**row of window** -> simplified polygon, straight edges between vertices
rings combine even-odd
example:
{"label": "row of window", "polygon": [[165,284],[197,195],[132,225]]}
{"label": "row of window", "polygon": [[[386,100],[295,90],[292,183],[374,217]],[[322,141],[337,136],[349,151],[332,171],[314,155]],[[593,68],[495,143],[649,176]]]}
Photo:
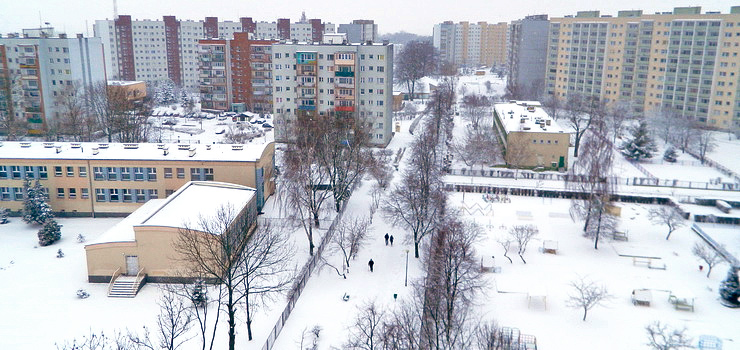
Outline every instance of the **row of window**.
{"label": "row of window", "polygon": [[[152,199],[159,199],[159,194],[157,189],[95,189],[95,198],[96,202],[119,202],[142,203]],[[59,199],[89,199],[89,188],[56,188],[56,197]],[[20,187],[0,187],[0,200],[5,201],[22,201],[25,197],[24,189]],[[44,192],[48,200],[48,189],[44,187]],[[171,194],[174,190],[167,190],[167,195]]]}
{"label": "row of window", "polygon": [[[157,181],[157,169],[149,167],[93,167],[94,180],[103,181]],[[0,179],[48,179],[49,176],[47,166],[8,166],[2,165],[0,168]],[[87,177],[87,167],[83,166],[76,167],[72,166],[54,166],[54,177],[61,177],[63,176],[70,177],[77,175],[80,177]],[[211,181],[215,178],[213,168],[190,168],[190,180],[195,181]],[[178,179],[185,179],[185,168],[164,168],[164,178],[168,179],[173,178],[175,173]]]}

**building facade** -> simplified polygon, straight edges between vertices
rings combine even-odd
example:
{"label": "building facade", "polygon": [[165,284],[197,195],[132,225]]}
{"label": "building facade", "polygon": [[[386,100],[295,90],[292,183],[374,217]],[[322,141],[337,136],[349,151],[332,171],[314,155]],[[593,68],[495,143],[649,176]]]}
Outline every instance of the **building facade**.
{"label": "building facade", "polygon": [[64,34],[60,34],[56,37],[50,37],[41,30],[42,36],[34,37],[26,33],[22,36],[14,33],[0,39],[0,102],[0,113],[13,113],[16,120],[26,120],[30,134],[44,134],[50,121],[60,113],[54,100],[66,89],[92,87],[97,84],[105,84],[106,74],[103,63],[103,47],[99,38],[84,38],[81,34],[74,38],[69,38]]}
{"label": "building facade", "polygon": [[547,14],[528,16],[521,20],[513,21],[510,26],[508,41],[508,54],[507,69],[508,79],[507,83],[509,91],[519,95],[531,98],[538,98],[543,94],[545,85],[544,79],[547,61],[547,43],[549,23]]}
{"label": "building facade", "polygon": [[147,143],[135,144],[126,144],[14,142],[3,142],[0,146],[0,206],[19,212],[24,207],[24,180],[38,181],[48,190],[48,202],[56,214],[63,216],[121,216],[132,212],[148,200],[166,197],[189,181],[217,181],[248,186],[256,189],[257,205],[260,209],[266,198],[274,192],[273,171],[274,144],[224,145],[188,145]]}
{"label": "building facade", "polygon": [[347,33],[347,40],[351,43],[365,43],[369,41],[373,42],[378,40],[378,25],[372,20],[354,20],[348,24],[340,24],[337,29],[337,33]]}
{"label": "building facade", "polygon": [[505,65],[507,58],[507,35],[508,25],[504,22],[493,24],[485,22],[472,23],[468,22],[453,23],[452,21],[448,21],[435,25],[433,31],[433,44],[439,51],[441,60],[453,63],[459,67],[473,68],[484,66],[492,67]]}
{"label": "building facade", "polygon": [[270,40],[250,40],[251,33],[241,32],[234,34],[234,39],[204,39],[199,41],[199,88],[202,110],[215,112],[224,111],[249,111],[257,113],[272,113],[272,81],[271,62],[272,52],[271,45],[277,41]]}
{"label": "building facade", "polygon": [[494,125],[499,139],[504,147],[506,161],[508,165],[518,168],[530,168],[539,167],[553,169],[565,169],[568,165],[568,152],[570,144],[570,134],[564,131],[542,108],[539,102],[533,101],[513,101],[506,103],[499,103],[494,105]]}
{"label": "building facade", "polygon": [[337,113],[349,113],[354,117],[362,119],[370,126],[371,144],[383,147],[389,143],[392,137],[393,75],[393,45],[385,43],[381,44],[343,44],[340,39],[336,44],[281,43],[273,45],[272,73],[274,90],[273,99],[275,122],[275,137],[277,141],[288,141],[291,124],[297,118],[313,115],[333,115]]}
{"label": "building facade", "polygon": [[232,39],[235,33],[243,32],[252,33],[255,39],[266,40],[280,40],[321,41],[324,32],[335,32],[335,25],[328,23],[324,23],[319,19],[311,19],[304,22],[291,23],[289,19],[280,19],[276,22],[255,22],[251,17],[244,17],[236,21],[220,21],[215,17],[207,17],[202,21],[180,20],[173,16],[164,16],[162,20],[133,20],[129,15],[121,15],[113,20],[97,20],[94,25],[95,36],[102,40],[105,53],[105,66],[110,80],[140,80],[150,82],[170,78],[176,85],[195,90],[199,87],[199,54],[198,45],[200,39]]}
{"label": "building facade", "polygon": [[740,125],[740,100],[738,88],[740,84],[740,6],[734,6],[728,14],[712,12],[702,13],[700,7],[675,8],[672,12],[645,14],[640,11],[620,11],[616,17],[600,15],[598,11],[579,12],[576,16],[551,19],[548,43],[548,57],[546,79],[546,94],[562,98],[574,93],[598,97],[608,103],[622,102],[630,105],[637,114],[667,111],[693,117],[711,127],[725,128]]}

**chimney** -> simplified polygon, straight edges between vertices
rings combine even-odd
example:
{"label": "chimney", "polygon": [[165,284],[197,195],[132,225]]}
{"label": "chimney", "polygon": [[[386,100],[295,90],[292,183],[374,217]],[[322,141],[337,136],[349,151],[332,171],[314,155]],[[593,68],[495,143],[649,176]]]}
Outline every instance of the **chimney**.
{"label": "chimney", "polygon": [[83,38],[83,34],[82,33],[78,33],[77,35],[76,33],[76,38],[81,39]]}
{"label": "chimney", "polygon": [[63,33],[59,33],[61,34],[58,34],[58,37],[61,39],[65,39],[67,38],[67,34]]}
{"label": "chimney", "polygon": [[388,44],[389,46],[389,40],[385,39],[387,40],[383,40],[383,45],[387,46]]}

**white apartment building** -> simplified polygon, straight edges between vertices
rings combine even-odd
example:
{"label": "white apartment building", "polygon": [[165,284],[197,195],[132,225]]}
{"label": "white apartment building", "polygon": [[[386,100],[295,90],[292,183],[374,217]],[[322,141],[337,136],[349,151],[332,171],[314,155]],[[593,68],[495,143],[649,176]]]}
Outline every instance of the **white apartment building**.
{"label": "white apartment building", "polygon": [[215,17],[207,17],[202,21],[179,20],[172,16],[164,16],[162,20],[132,20],[130,16],[122,15],[113,20],[97,20],[94,25],[95,36],[101,39],[105,53],[105,66],[109,79],[120,80],[138,80],[150,82],[168,78],[176,84],[192,90],[198,88],[198,40],[203,39],[232,39],[235,32],[252,32],[254,39],[283,39],[305,41],[320,41],[325,32],[334,32],[335,26],[329,23],[322,23],[320,19],[311,19],[306,22],[292,23],[287,19],[280,19],[276,22],[255,22],[250,18],[246,17],[236,21],[220,21]]}
{"label": "white apartment building", "polygon": [[[68,38],[64,33],[52,38],[53,27],[47,31],[24,31],[24,35],[12,34],[0,38],[0,83],[10,83],[12,96],[6,96],[0,90],[0,112],[6,112],[10,110],[8,103],[15,101],[13,105],[15,117],[24,119],[28,122],[30,134],[41,134],[45,132],[50,121],[60,113],[55,102],[64,89],[76,85],[79,89],[107,81],[103,63],[103,47],[99,38],[85,38],[80,34],[73,38]],[[33,38],[33,34],[40,35]]]}
{"label": "white apartment building", "polygon": [[486,22],[471,23],[467,22],[454,23],[449,21],[434,25],[433,31],[433,45],[439,50],[441,60],[453,63],[459,66],[471,68],[479,66],[502,66],[506,63],[507,23],[490,24]]}
{"label": "white apartment building", "polygon": [[333,115],[337,113],[349,113],[364,120],[371,129],[372,145],[383,147],[389,143],[392,137],[392,113],[393,45],[388,43],[378,44],[347,44],[340,41],[336,44],[331,44],[327,43],[284,43],[274,44],[272,48],[273,106],[275,118],[275,136],[277,141],[288,142],[291,123],[301,116],[314,114],[325,115]]}

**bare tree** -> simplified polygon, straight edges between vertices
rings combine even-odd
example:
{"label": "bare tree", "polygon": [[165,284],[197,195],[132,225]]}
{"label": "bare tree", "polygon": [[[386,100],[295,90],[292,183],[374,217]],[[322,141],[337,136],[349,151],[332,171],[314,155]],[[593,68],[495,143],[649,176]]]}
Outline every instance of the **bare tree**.
{"label": "bare tree", "polygon": [[219,208],[213,217],[198,217],[194,223],[186,223],[180,231],[177,239],[173,244],[175,252],[179,255],[188,276],[205,278],[208,282],[222,286],[224,294],[219,297],[220,307],[227,315],[229,327],[228,333],[229,343],[229,349],[233,350],[235,345],[237,307],[244,299],[246,294],[241,291],[247,277],[241,268],[244,262],[244,257],[250,230],[256,213],[256,207],[250,205],[239,213],[233,207],[225,206]]}
{"label": "bare tree", "polygon": [[417,81],[426,76],[433,74],[437,68],[438,58],[435,48],[430,41],[411,41],[403,46],[403,48],[396,58],[394,70],[397,82],[405,84],[410,95],[409,100],[413,100],[415,96],[415,90]]}
{"label": "bare tree", "polygon": [[[8,70],[4,69],[6,65],[0,64],[0,134],[4,134],[9,141],[18,140],[27,134],[28,130],[28,124],[23,116],[23,111],[28,103],[23,99],[24,94],[21,76]],[[35,108],[34,104],[29,104],[27,107]]]}
{"label": "bare tree", "polygon": [[501,245],[504,250],[504,257],[505,257],[511,262],[509,263],[513,263],[512,258],[508,257],[508,253],[511,248],[511,246],[513,242],[512,240],[507,238],[508,239],[501,239],[496,241]]}
{"label": "bare tree", "polygon": [[183,300],[170,286],[164,285],[159,299],[157,303],[160,308],[160,312],[157,318],[157,332],[160,348],[170,350],[174,350],[178,349],[193,337],[187,334],[192,327],[193,320],[192,315],[189,310],[190,305]]}
{"label": "bare tree", "polygon": [[573,290],[566,302],[566,306],[573,308],[579,308],[583,310],[583,321],[585,321],[588,311],[597,306],[612,298],[607,289],[604,285],[600,285],[583,277],[579,277],[579,278],[569,283]]}
{"label": "bare tree", "polygon": [[588,97],[577,94],[569,94],[566,104],[566,112],[564,116],[564,120],[566,125],[573,129],[575,142],[574,147],[574,157],[578,157],[580,145],[582,138],[585,133],[590,127],[594,119],[601,118],[604,114],[605,108],[602,102],[598,101],[598,97]]}
{"label": "bare tree", "polygon": [[623,101],[620,100],[607,110],[606,117],[606,121],[607,127],[612,136],[611,140],[612,144],[616,144],[616,140],[621,137],[624,132],[626,122],[633,118],[631,113],[632,103]]}
{"label": "bare tree", "polygon": [[463,114],[464,118],[471,123],[473,129],[477,129],[482,121],[484,121],[490,114],[491,102],[488,96],[476,94],[470,94],[463,96],[462,105],[465,110]]}
{"label": "bare tree", "polygon": [[372,156],[368,158],[370,164],[368,166],[368,172],[376,181],[379,188],[383,190],[387,188],[393,175],[392,162],[393,151],[386,149],[385,149],[374,152]]}
{"label": "bare tree", "polygon": [[500,332],[500,328],[495,321],[489,321],[480,324],[476,327],[476,331],[477,349],[482,350],[496,350],[501,349],[502,344],[504,340],[502,338]]}
{"label": "bare tree", "polygon": [[541,104],[544,111],[552,118],[556,120],[560,118],[562,113],[563,113],[564,107],[562,99],[561,99],[554,95],[551,95],[542,100]]}
{"label": "bare tree", "polygon": [[530,240],[535,236],[539,234],[539,229],[533,225],[529,224],[527,225],[516,225],[512,227],[509,231],[510,236],[517,242],[518,250],[518,254],[521,260],[526,264],[526,262],[523,255]]}
{"label": "bare tree", "polygon": [[59,131],[60,134],[70,138],[74,141],[88,141],[92,140],[96,125],[94,116],[89,113],[86,104],[84,90],[77,80],[73,84],[65,86],[55,99],[57,105],[60,112],[58,117]]}
{"label": "bare tree", "polygon": [[668,229],[668,233],[665,240],[668,240],[673,232],[681,227],[685,226],[685,220],[677,210],[673,207],[669,207],[661,206],[661,207],[654,209],[649,210],[648,218],[653,224],[658,225],[665,225]]}
{"label": "bare tree", "polygon": [[246,309],[246,319],[248,335],[248,340],[253,340],[252,327],[252,317],[257,310],[284,293],[292,282],[295,268],[289,264],[292,251],[289,238],[281,228],[272,226],[268,223],[264,223],[257,228],[248,239],[238,271],[241,282],[239,299],[243,299]]}
{"label": "bare tree", "polygon": [[663,324],[658,321],[656,321],[645,327],[648,337],[648,341],[647,345],[654,350],[676,350],[686,348],[692,348],[691,344],[692,342],[691,338],[686,335],[686,329],[671,329],[667,324]]}
{"label": "bare tree", "polygon": [[362,217],[346,217],[335,227],[335,231],[331,239],[331,250],[341,253],[344,266],[350,268],[350,263],[356,256],[359,251],[367,242],[368,236],[369,220]]}
{"label": "bare tree", "polygon": [[530,149],[529,139],[518,133],[512,133],[507,136],[504,158],[507,164],[510,167],[515,169],[515,180],[518,175],[518,170],[526,165],[529,158],[533,156],[533,154]]}
{"label": "bare tree", "polygon": [[720,263],[724,260],[720,254],[714,249],[705,244],[697,242],[694,245],[692,249],[692,253],[697,257],[706,263],[708,267],[707,277],[708,279],[714,266]]}
{"label": "bare tree", "polygon": [[380,340],[383,323],[385,316],[385,312],[381,309],[373,302],[369,302],[358,307],[358,312],[353,323],[349,328],[349,338],[346,344],[345,349],[369,350],[384,349]]}
{"label": "bare tree", "polygon": [[465,133],[462,138],[454,140],[451,145],[451,149],[456,157],[464,162],[467,166],[472,168],[476,165],[482,166],[487,164],[491,164],[502,159],[501,152],[498,141],[490,128],[481,128],[477,129],[467,128]]}
{"label": "bare tree", "polygon": [[716,147],[717,144],[714,140],[712,131],[708,129],[704,128],[696,128],[696,143],[700,160],[703,164],[705,162],[707,153],[713,151]]}

